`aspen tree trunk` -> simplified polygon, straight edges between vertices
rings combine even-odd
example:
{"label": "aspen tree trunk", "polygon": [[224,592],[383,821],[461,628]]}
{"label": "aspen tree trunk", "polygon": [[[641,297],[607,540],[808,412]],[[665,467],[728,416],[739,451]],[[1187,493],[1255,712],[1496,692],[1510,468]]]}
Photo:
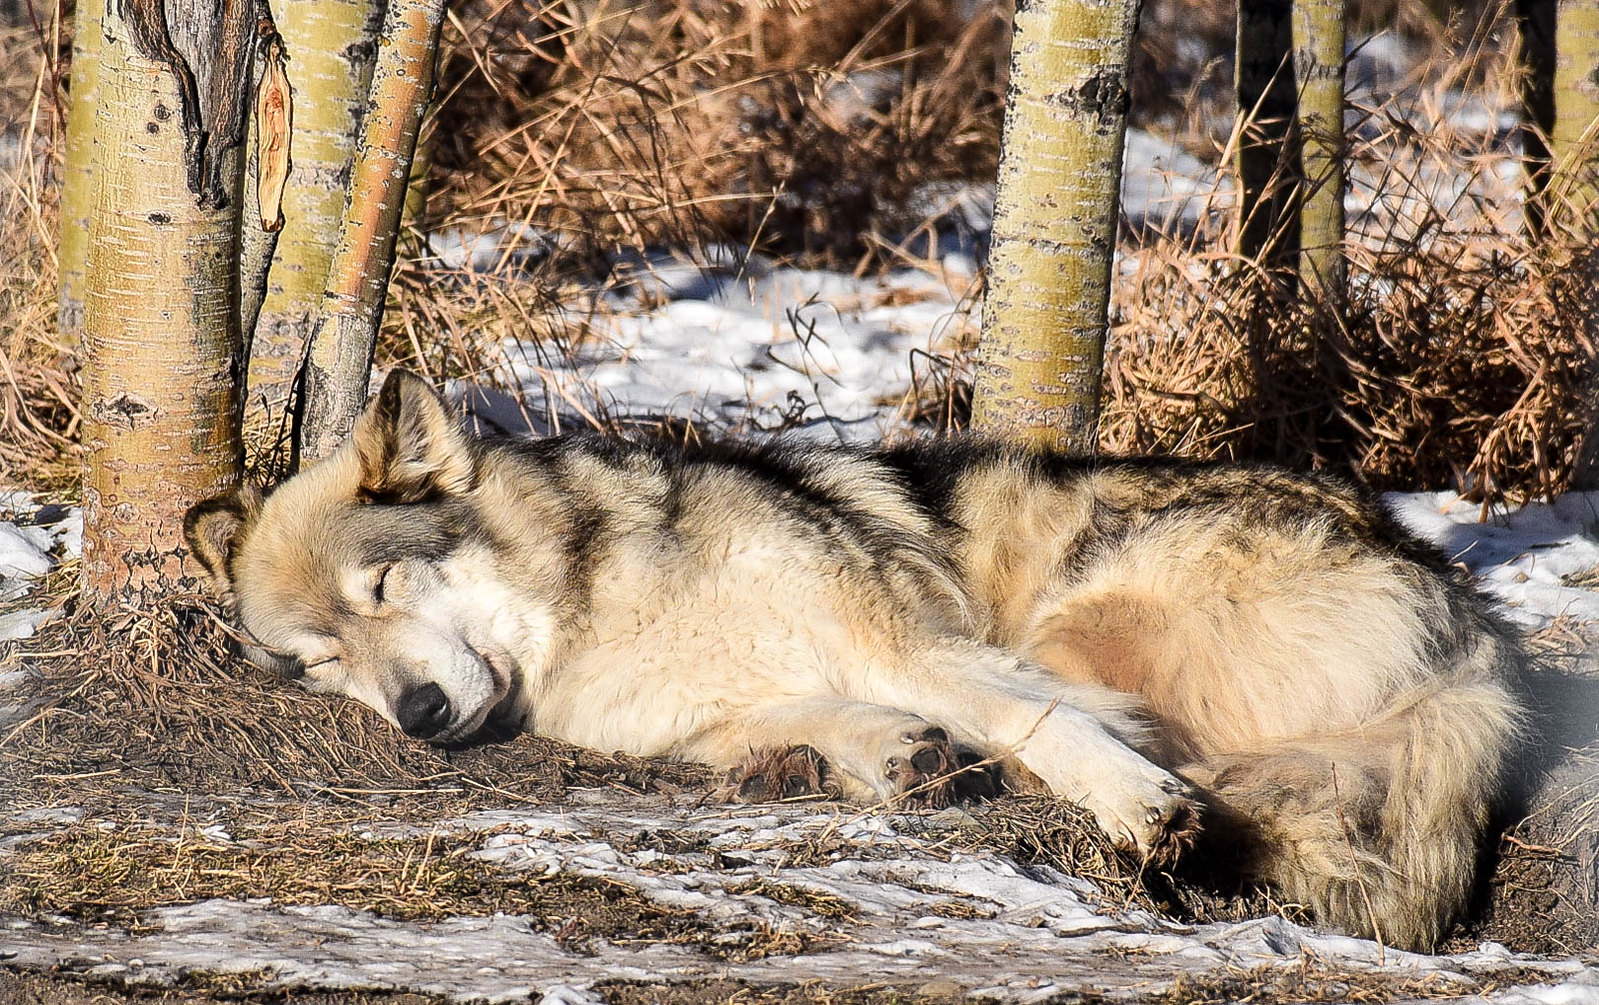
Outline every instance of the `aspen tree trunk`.
{"label": "aspen tree trunk", "polygon": [[1095,446],[1128,95],[1129,53],[1140,5],[1137,0],[1020,0],[1015,15],[1008,101],[1004,121],[979,361],[974,386],[972,426],[1024,442],[1087,453]]}
{"label": "aspen tree trunk", "polygon": [[1302,146],[1302,186],[1299,213],[1299,275],[1302,282],[1315,282],[1324,296],[1336,299],[1343,294],[1345,269],[1342,247],[1344,232],[1344,147],[1345,21],[1344,0],[1295,0],[1293,10],[1294,67],[1299,91],[1299,129]]}
{"label": "aspen tree trunk", "polygon": [[105,3],[94,0],[80,0],[75,11],[67,118],[67,147],[64,161],[59,220],[58,272],[59,284],[58,330],[66,340],[75,340],[81,333],[83,322],[83,281],[94,188],[92,166],[97,83],[100,69],[102,38],[100,15]]}
{"label": "aspen tree trunk", "polygon": [[83,441],[85,450],[83,587],[91,604],[142,603],[186,586],[180,523],[187,506],[236,484],[240,469],[239,385],[243,363],[236,312],[243,111],[255,17],[247,2],[127,0],[107,11],[95,126],[94,187],[85,288]]}
{"label": "aspen tree trunk", "polygon": [[1556,57],[1554,71],[1554,121],[1549,143],[1553,160],[1549,191],[1552,202],[1547,211],[1573,233],[1584,238],[1599,236],[1599,4],[1591,0],[1559,0],[1556,15]]}
{"label": "aspen tree trunk", "polygon": [[297,441],[301,457],[317,460],[332,452],[348,434],[367,397],[373,347],[382,316],[418,133],[432,95],[438,41],[445,0],[389,0],[380,39],[380,51],[362,124],[362,139],[351,177],[350,194],[324,293],[323,305],[306,368],[303,418]]}
{"label": "aspen tree trunk", "polygon": [[285,428],[285,412],[296,376],[316,324],[346,202],[385,6],[383,0],[295,0],[278,4],[277,28],[290,58],[288,69],[294,90],[293,162],[283,200],[284,228],[278,235],[251,346],[250,397],[246,420],[252,444]]}
{"label": "aspen tree trunk", "polygon": [[1293,3],[1289,0],[1238,0],[1235,75],[1238,109],[1242,122],[1235,155],[1240,188],[1240,222],[1237,252],[1270,268],[1291,263],[1299,242],[1296,198],[1299,175],[1299,140],[1297,124],[1296,76],[1293,63]]}

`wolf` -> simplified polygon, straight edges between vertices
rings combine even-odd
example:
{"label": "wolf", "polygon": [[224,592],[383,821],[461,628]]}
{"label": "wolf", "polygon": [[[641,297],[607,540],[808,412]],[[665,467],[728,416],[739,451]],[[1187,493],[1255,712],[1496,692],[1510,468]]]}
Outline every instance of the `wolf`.
{"label": "wolf", "polygon": [[1312,910],[1326,924],[1405,948],[1430,949],[1468,905],[1486,832],[1525,733],[1519,638],[1459,571],[1346,483],[1263,467],[1147,459],[1080,459],[957,437],[869,448],[717,443],[692,446],[587,435],[482,441],[465,433],[443,400],[420,377],[394,370],[339,450],[264,494],[251,486],[192,507],[185,521],[187,544],[246,641],[247,657],[317,690],[352,696],[422,741],[460,744],[487,730],[525,729],[594,748],[689,759],[733,770],[759,751],[813,751],[849,799],[941,801],[973,758],[1083,806],[1117,843],[1158,862],[1176,858],[1204,827],[1240,870]]}

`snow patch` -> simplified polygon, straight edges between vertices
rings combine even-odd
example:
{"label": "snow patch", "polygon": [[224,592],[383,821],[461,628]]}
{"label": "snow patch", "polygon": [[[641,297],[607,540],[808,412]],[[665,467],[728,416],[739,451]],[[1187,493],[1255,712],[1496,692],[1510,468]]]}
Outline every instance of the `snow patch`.
{"label": "snow patch", "polygon": [[[0,603],[21,600],[34,589],[37,579],[48,573],[59,561],[76,557],[81,553],[82,515],[80,508],[38,504],[29,493],[14,491],[0,491],[0,511],[12,514],[12,520],[0,520]],[[31,637],[40,625],[51,616],[51,612],[31,607],[9,607],[0,611],[0,642]],[[0,690],[15,682],[9,673],[0,677]]]}
{"label": "snow patch", "polygon": [[1383,498],[1397,519],[1409,529],[1440,547],[1451,559],[1467,566],[1478,578],[1482,588],[1498,600],[1502,612],[1521,625],[1535,626],[1563,616],[1585,623],[1599,621],[1599,591],[1572,584],[1573,579],[1599,586],[1599,492],[1572,492],[1551,503],[1534,502],[1514,509],[1469,503],[1450,491],[1390,494]]}

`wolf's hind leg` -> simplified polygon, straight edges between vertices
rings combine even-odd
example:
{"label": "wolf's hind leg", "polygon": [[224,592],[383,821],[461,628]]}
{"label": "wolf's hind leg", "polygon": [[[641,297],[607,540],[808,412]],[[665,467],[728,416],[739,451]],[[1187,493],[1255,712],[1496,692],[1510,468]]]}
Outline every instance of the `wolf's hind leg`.
{"label": "wolf's hind leg", "polygon": [[905,708],[944,724],[984,747],[989,754],[1012,754],[1056,794],[1084,805],[1111,838],[1157,861],[1174,858],[1191,843],[1198,826],[1197,811],[1186,784],[1132,749],[1146,737],[1133,712],[1137,700],[1100,686],[1065,684],[1037,665],[996,648],[964,640],[947,640],[925,650],[907,667],[896,670],[876,669],[857,680],[863,698]]}
{"label": "wolf's hind leg", "polygon": [[[934,806],[946,805],[955,793],[950,775],[957,769],[956,756],[946,731],[928,720],[895,708],[824,695],[773,703],[749,709],[693,735],[678,748],[682,756],[728,768],[746,765],[753,753],[775,751],[777,756],[760,758],[772,766],[746,770],[790,774],[788,759],[798,755],[786,748],[807,747],[822,757],[847,798],[868,801],[895,801]],[[775,788],[763,777],[759,789]]]}

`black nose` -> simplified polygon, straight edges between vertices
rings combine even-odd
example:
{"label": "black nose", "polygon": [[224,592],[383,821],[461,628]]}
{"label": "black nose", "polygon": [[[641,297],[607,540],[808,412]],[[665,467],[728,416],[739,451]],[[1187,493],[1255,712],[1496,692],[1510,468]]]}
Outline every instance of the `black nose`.
{"label": "black nose", "polygon": [[451,717],[450,701],[437,683],[429,683],[410,690],[403,695],[398,703],[397,718],[402,730],[411,737],[425,739],[435,736],[448,725]]}

